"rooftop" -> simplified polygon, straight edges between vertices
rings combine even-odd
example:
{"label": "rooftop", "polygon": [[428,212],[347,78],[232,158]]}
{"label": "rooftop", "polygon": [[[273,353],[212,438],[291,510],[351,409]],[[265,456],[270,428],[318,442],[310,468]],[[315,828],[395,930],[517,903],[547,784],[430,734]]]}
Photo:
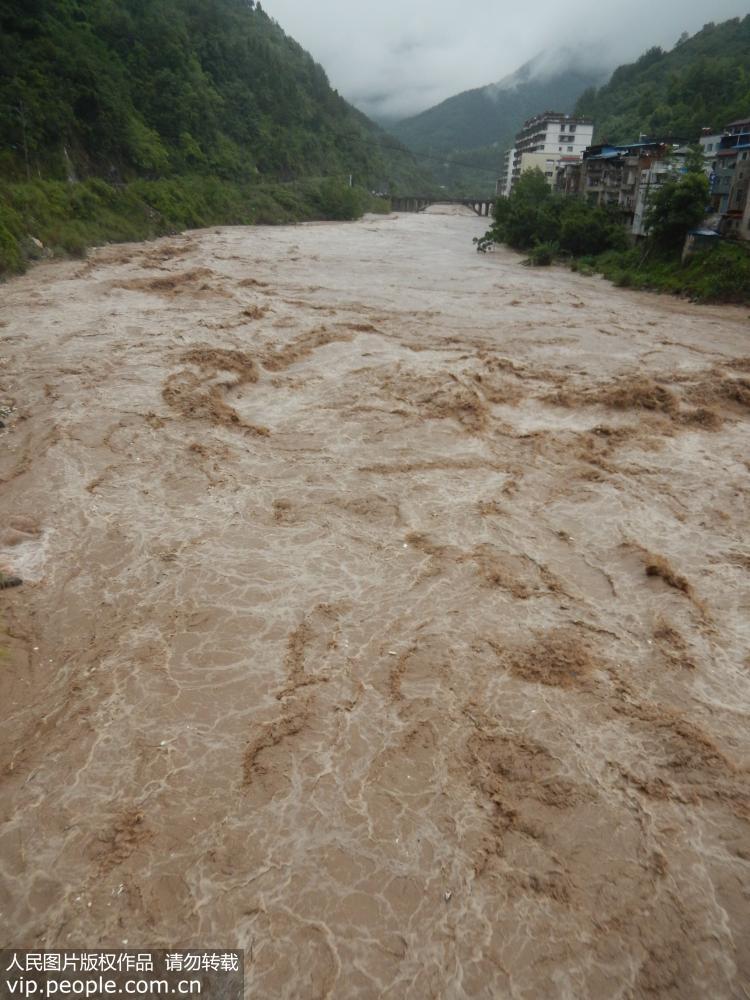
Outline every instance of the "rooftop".
{"label": "rooftop", "polygon": [[593,119],[585,116],[577,116],[573,114],[553,111],[548,110],[533,116],[526,120],[521,131],[549,120],[557,120],[567,122],[565,123],[588,125],[593,123]]}
{"label": "rooftop", "polygon": [[631,154],[635,151],[652,150],[659,149],[667,145],[663,142],[657,141],[649,141],[621,145],[601,144],[588,147],[583,154],[585,159],[589,160],[594,159],[611,159],[624,156]]}

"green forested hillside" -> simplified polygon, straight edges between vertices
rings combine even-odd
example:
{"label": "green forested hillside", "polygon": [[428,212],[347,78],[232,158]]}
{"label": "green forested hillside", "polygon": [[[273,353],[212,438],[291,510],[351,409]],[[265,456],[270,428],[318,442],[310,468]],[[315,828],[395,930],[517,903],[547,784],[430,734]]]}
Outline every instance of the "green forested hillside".
{"label": "green forested hillside", "polygon": [[569,112],[583,91],[604,77],[601,71],[569,69],[553,74],[544,74],[533,60],[504,81],[458,94],[419,114],[391,125],[389,130],[410,148],[419,151],[451,151],[481,148],[497,143],[500,149],[508,148],[525,119],[548,108]]}
{"label": "green forested hillside", "polygon": [[692,37],[683,37],[670,52],[654,47],[632,64],[619,67],[606,85],[583,94],[577,104],[576,112],[594,117],[597,141],[625,142],[635,140],[642,132],[654,138],[696,139],[704,127],[719,130],[731,121],[750,116],[750,15],[718,24],[710,23]]}
{"label": "green forested hillside", "polygon": [[359,183],[384,185],[417,168],[407,155],[378,147],[383,133],[332,90],[321,67],[251,0],[22,0],[0,0],[0,178],[95,176],[116,180],[195,173],[243,181],[261,174],[280,179],[311,175],[352,174]]}
{"label": "green forested hillside", "polygon": [[[605,77],[604,71],[567,69],[554,73],[544,72],[542,59],[533,60],[499,83],[463,92],[417,115],[390,125],[389,130],[408,147],[423,157],[438,181],[455,194],[488,195],[494,193],[496,181],[501,171],[503,152],[512,145],[516,133],[527,118],[541,110],[553,109],[564,112],[571,111],[582,91]],[[562,61],[573,56],[560,53]]]}
{"label": "green forested hillside", "polygon": [[252,0],[0,0],[0,273],[22,270],[27,260],[43,253],[84,253],[87,245],[114,240],[137,240],[189,227],[221,224],[355,218],[368,208],[383,209],[369,192],[430,191],[436,184],[410,153],[332,90],[321,67]]}

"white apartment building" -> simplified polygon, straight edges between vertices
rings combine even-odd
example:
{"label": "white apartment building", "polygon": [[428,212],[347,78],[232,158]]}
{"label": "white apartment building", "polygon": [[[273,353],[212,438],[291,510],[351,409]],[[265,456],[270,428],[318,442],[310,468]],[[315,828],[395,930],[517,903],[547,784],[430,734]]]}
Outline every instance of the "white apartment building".
{"label": "white apartment building", "polygon": [[557,168],[560,162],[581,159],[584,150],[592,144],[594,126],[591,119],[550,111],[529,118],[516,137],[515,147],[513,151],[509,191],[514,186],[523,171],[537,167],[541,168],[550,185],[554,187]]}
{"label": "white apartment building", "polygon": [[704,170],[708,177],[715,172],[717,164],[717,155],[721,145],[721,141],[723,133],[717,134],[705,134],[700,137],[699,142],[702,149],[704,161]]}
{"label": "white apartment building", "polygon": [[498,196],[507,197],[510,193],[511,189],[512,173],[515,154],[515,148],[511,148],[504,155],[501,175],[497,182],[496,193]]}

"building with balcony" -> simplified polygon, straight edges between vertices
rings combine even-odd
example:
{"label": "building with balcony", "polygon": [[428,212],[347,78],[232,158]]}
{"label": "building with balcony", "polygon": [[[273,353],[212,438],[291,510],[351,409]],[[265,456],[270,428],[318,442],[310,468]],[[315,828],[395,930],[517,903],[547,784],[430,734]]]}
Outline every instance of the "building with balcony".
{"label": "building with balcony", "polygon": [[645,218],[649,198],[667,180],[684,171],[688,149],[657,141],[647,141],[623,145],[601,144],[587,147],[580,162],[559,163],[556,173],[555,188],[558,193],[582,198],[592,205],[605,207],[618,212],[624,224],[636,236],[646,235]]}
{"label": "building with balcony", "polygon": [[704,163],[704,170],[710,180],[711,174],[715,172],[717,164],[717,155],[723,135],[723,133],[713,133],[709,130],[704,130],[699,140],[699,144],[703,153]]}
{"label": "building with balcony", "polygon": [[510,194],[513,165],[515,153],[515,148],[512,148],[504,154],[502,171],[496,186],[496,195],[506,197]]}
{"label": "building with balcony", "polygon": [[[638,236],[645,235],[644,220],[646,205],[650,193],[682,167],[686,150],[677,150],[665,143],[655,141],[616,146],[607,144],[589,147],[583,154],[580,177],[578,181],[578,193],[591,204],[615,209],[621,213],[624,223]],[[564,184],[564,178],[558,184]]]}
{"label": "building with balcony", "polygon": [[667,146],[662,157],[653,156],[648,162],[643,162],[639,169],[636,189],[634,194],[631,230],[636,237],[646,236],[648,231],[645,222],[646,216],[651,198],[665,183],[685,172],[685,161],[690,149],[686,147],[675,147]]}
{"label": "building with balcony", "polygon": [[714,168],[709,176],[712,209],[721,215],[720,230],[723,235],[732,236],[744,239],[750,239],[750,233],[745,223],[748,201],[750,197],[750,118],[729,123],[720,139],[716,153]]}
{"label": "building with balcony", "polygon": [[558,164],[556,172],[555,187],[556,192],[564,196],[573,197],[580,195],[582,187],[582,160],[577,159],[573,161],[562,161]]}
{"label": "building with balcony", "polygon": [[537,168],[541,169],[551,187],[555,187],[557,168],[561,162],[580,160],[584,150],[592,142],[594,125],[591,119],[550,111],[546,111],[527,120],[517,135],[511,161],[509,192],[514,187],[522,173],[527,170]]}

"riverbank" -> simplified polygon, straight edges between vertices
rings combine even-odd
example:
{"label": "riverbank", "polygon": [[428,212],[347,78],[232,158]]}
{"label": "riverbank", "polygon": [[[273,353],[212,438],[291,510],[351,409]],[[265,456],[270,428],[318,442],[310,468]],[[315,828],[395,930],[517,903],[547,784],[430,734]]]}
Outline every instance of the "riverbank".
{"label": "riverbank", "polygon": [[485,252],[500,243],[526,254],[529,266],[547,266],[557,260],[568,264],[575,271],[586,274],[600,273],[622,287],[673,294],[701,302],[750,305],[750,246],[744,240],[723,238],[699,241],[686,258],[683,253],[689,232],[699,226],[704,218],[708,199],[708,182],[701,169],[665,184],[650,202],[646,219],[649,235],[642,239],[629,236],[621,212],[611,206],[591,204],[579,198],[569,198],[553,193],[540,170],[529,171],[520,179],[509,197],[497,199],[491,227],[476,242],[478,251]]}
{"label": "riverbank", "polygon": [[0,314],[0,405],[9,408],[0,443],[5,512],[0,568],[25,582],[0,594],[6,653],[0,680],[2,911],[10,946],[244,946],[249,994],[276,998],[597,998],[622,995],[732,1000],[750,979],[746,901],[750,682],[747,667],[749,370],[746,309],[708,306],[624,289],[558,268],[526,269],[505,249],[478,256],[471,245],[487,220],[432,212],[339,224],[207,229],[152,242],[101,248],[84,261],[46,262],[4,286]]}
{"label": "riverbank", "polygon": [[125,185],[110,185],[97,178],[77,183],[38,180],[25,183],[0,183],[0,277],[22,273],[30,261],[59,256],[84,257],[91,246],[149,239],[168,234],[214,225],[278,224],[314,220],[347,220],[361,217],[365,211],[387,211],[388,203],[359,187],[350,188],[342,179],[314,178],[286,184],[260,181],[242,184],[204,176],[183,176],[168,180],[149,181],[141,180]]}

